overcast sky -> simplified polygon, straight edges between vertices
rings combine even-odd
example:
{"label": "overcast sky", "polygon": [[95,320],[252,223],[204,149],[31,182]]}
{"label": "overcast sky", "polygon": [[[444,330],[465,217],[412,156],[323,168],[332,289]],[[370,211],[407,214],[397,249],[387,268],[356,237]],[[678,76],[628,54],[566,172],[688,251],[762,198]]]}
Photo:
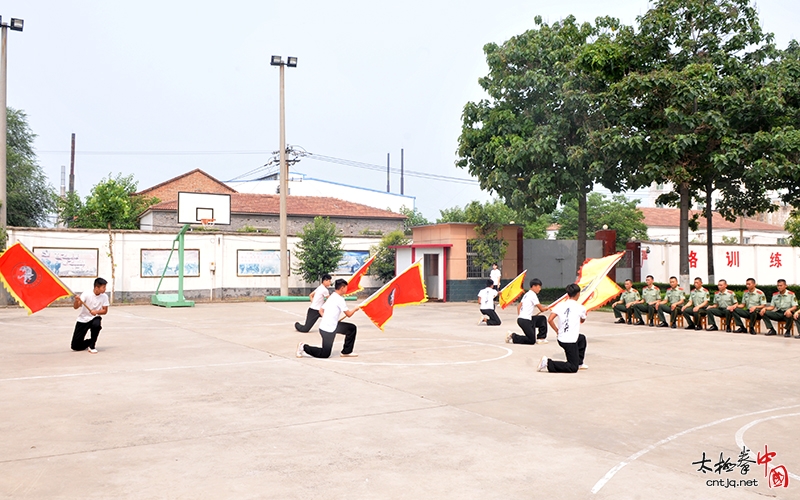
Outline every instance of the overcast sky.
{"label": "overcast sky", "polygon": [[[402,147],[407,170],[463,178],[469,173],[454,166],[463,105],[483,97],[477,80],[487,72],[482,46],[489,42],[500,43],[532,27],[537,14],[550,23],[572,14],[584,22],[601,15],[614,16],[631,25],[650,5],[642,0],[567,0],[555,2],[513,0],[407,1],[400,2],[295,0],[291,1],[5,0],[0,6],[4,23],[12,17],[25,19],[24,32],[8,32],[8,106],[27,112],[39,160],[54,188],[59,189],[61,165],[69,167],[70,135],[77,134],[76,189],[83,198],[99,180],[111,174],[133,174],[141,190],[198,167],[225,182],[266,164],[279,146],[279,70],[269,65],[270,55],[297,56],[297,68],[286,68],[286,113],[287,143],[320,155],[384,166],[389,152],[393,168],[399,168]],[[416,197],[416,207],[433,220],[442,209],[490,198],[474,184],[453,183],[406,176],[404,194]],[[386,173],[304,158],[293,170],[318,178],[385,191]],[[763,0],[757,3],[764,28],[774,33],[780,49],[799,35],[800,3],[796,0]],[[392,175],[391,190],[399,193],[399,176]]]}

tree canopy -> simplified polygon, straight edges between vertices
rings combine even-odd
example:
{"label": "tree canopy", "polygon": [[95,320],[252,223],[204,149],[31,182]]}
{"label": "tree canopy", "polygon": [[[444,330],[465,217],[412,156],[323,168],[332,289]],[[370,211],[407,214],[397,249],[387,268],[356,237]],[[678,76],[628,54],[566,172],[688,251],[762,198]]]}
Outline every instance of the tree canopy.
{"label": "tree canopy", "polygon": [[[784,99],[779,68],[781,55],[772,44],[772,36],[762,31],[755,8],[746,0],[660,0],[645,14],[638,18],[639,30],[622,30],[616,37],[602,37],[586,48],[581,60],[584,70],[600,72],[610,83],[602,98],[602,115],[605,125],[592,133],[606,158],[618,158],[622,168],[607,176],[617,188],[639,188],[655,182],[674,185],[676,190],[658,199],[660,203],[679,204],[681,211],[680,275],[683,284],[688,285],[688,210],[692,197],[703,191],[710,202],[710,192],[718,191],[721,198],[716,207],[727,218],[772,209],[766,191],[780,186],[780,180],[793,179],[789,184],[797,185],[797,137],[793,122],[787,120],[794,112]],[[783,193],[784,201],[797,196],[792,189]]]}
{"label": "tree canopy", "polygon": [[576,63],[586,44],[604,28],[614,28],[619,24],[611,18],[599,18],[596,27],[588,23],[579,24],[572,15],[549,26],[539,16],[535,20],[536,27],[510,39],[501,46],[489,42],[484,48],[490,73],[478,81],[490,97],[477,103],[469,102],[464,107],[457,165],[479,179],[482,188],[497,193],[510,208],[531,213],[531,218],[553,212],[560,202],[576,199],[579,205],[579,247],[576,268],[585,260],[585,198],[597,178],[594,168],[597,158],[590,138],[598,106],[594,90],[599,85],[591,80],[598,74],[579,70]]}
{"label": "tree canopy", "polygon": [[94,187],[83,203],[77,193],[71,193],[58,203],[59,220],[64,222],[71,227],[81,228],[120,229],[138,229],[138,217],[150,206],[158,202],[158,198],[152,198],[136,195],[137,183],[132,175],[124,176],[120,174],[113,178],[110,173],[107,179],[103,179]]}
{"label": "tree canopy", "polygon": [[7,175],[6,184],[7,202],[7,225],[12,226],[31,227],[40,226],[47,222],[47,218],[56,206],[56,194],[38,163],[33,148],[33,143],[36,136],[31,130],[27,122],[27,116],[23,111],[7,108]]}
{"label": "tree canopy", "polygon": [[387,282],[395,277],[396,250],[388,247],[408,244],[409,240],[405,236],[403,231],[398,230],[390,232],[383,236],[379,244],[374,246],[370,249],[372,255],[376,255],[375,260],[368,270],[368,274],[375,276],[382,281]]}
{"label": "tree canopy", "polygon": [[300,239],[296,245],[296,255],[298,262],[296,269],[307,283],[319,281],[322,275],[332,273],[338,266],[343,257],[344,251],[341,245],[342,238],[336,225],[327,218],[316,216],[312,223],[306,225],[297,235]]}
{"label": "tree canopy", "polygon": [[[604,224],[617,232],[617,250],[623,250],[630,239],[647,240],[647,226],[643,223],[644,215],[637,207],[639,200],[627,200],[623,195],[616,195],[610,198],[598,193],[593,192],[588,195],[587,202],[587,239],[593,239],[596,231],[603,229]],[[578,228],[578,211],[577,200],[571,200],[553,214],[554,222],[560,225],[557,235],[557,239],[576,239]]]}

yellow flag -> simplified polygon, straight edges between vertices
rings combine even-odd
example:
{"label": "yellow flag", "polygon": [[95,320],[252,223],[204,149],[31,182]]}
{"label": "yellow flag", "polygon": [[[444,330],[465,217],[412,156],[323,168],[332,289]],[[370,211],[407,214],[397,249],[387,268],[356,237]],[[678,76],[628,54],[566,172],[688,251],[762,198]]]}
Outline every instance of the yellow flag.
{"label": "yellow flag", "polygon": [[[585,261],[579,272],[577,283],[581,289],[581,293],[578,301],[585,306],[589,311],[600,307],[615,297],[623,291],[616,283],[607,276],[608,272],[615,266],[624,255],[624,251],[601,258],[589,259]],[[550,307],[567,298],[564,294],[561,298],[551,304]]]}
{"label": "yellow flag", "polygon": [[523,287],[526,270],[525,270],[513,280],[504,287],[499,293],[499,302],[502,308],[504,309],[517,298],[524,293]]}

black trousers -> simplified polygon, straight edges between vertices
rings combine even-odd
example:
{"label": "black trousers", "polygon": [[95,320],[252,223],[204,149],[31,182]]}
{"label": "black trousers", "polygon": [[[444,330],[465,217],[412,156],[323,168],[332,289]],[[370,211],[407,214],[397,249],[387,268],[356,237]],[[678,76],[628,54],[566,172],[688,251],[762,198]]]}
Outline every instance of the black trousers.
{"label": "black trousers", "polygon": [[542,316],[537,315],[532,317],[532,320],[528,320],[523,318],[518,318],[517,323],[525,335],[512,334],[512,343],[517,344],[535,344],[537,340],[535,329],[538,329],[538,339],[546,339],[547,331],[547,320]]}
{"label": "black trousers", "polygon": [[746,318],[751,320],[751,326],[754,330],[756,323],[761,319],[758,309],[752,313],[746,308],[735,308],[733,318],[736,325],[741,328],[746,328],[741,318]]}
{"label": "black trousers", "polygon": [[295,323],[295,327],[297,331],[305,333],[310,331],[313,326],[320,317],[319,309],[308,308],[306,317],[305,324],[302,325],[298,322]]}
{"label": "black trousers", "polygon": [[682,314],[687,322],[687,326],[695,326],[700,325],[701,321],[701,316],[706,314],[706,308],[702,308],[696,312],[693,310],[695,306],[687,305],[683,308]]}
{"label": "black trousers", "polygon": [[[95,348],[100,331],[102,329],[100,316],[95,316],[90,322],[76,322],[71,344],[71,349],[75,351],[80,351],[85,350],[88,348]],[[85,339],[86,332],[91,330],[91,336],[89,339]]]}
{"label": "black trousers", "polygon": [[481,313],[489,317],[486,323],[489,326],[493,326],[500,325],[501,321],[494,309],[480,309]]}
{"label": "black trousers", "polygon": [[576,343],[568,343],[558,342],[566,354],[567,361],[565,362],[548,359],[548,371],[560,373],[577,373],[580,365],[583,364],[586,348],[586,337],[580,333]]}
{"label": "black trousers", "polygon": [[327,332],[320,329],[320,334],[322,338],[322,347],[318,347],[306,345],[303,346],[304,352],[316,358],[329,358],[331,353],[336,334],[341,334],[345,335],[344,345],[342,350],[342,354],[350,354],[353,350],[357,332],[357,326],[353,324],[344,322],[339,322],[334,332]]}
{"label": "black trousers", "polygon": [[[707,314],[707,322],[710,324],[708,325],[716,327],[716,323],[714,317],[718,317],[727,319],[728,323],[726,328],[730,331],[732,328],[732,317],[733,313],[726,308],[717,307],[713,307],[706,310]],[[720,329],[722,325],[720,321]]]}

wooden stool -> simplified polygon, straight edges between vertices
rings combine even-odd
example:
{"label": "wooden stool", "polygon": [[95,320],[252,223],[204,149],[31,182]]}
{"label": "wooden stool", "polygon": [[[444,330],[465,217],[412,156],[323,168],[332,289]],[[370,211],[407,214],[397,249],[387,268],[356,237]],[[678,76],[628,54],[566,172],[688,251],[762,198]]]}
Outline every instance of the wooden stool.
{"label": "wooden stool", "polygon": [[[755,332],[760,334],[761,332],[761,322],[760,318],[756,320],[755,328]],[[750,327],[752,320],[748,318],[747,321],[747,326],[748,332],[751,328]]]}

